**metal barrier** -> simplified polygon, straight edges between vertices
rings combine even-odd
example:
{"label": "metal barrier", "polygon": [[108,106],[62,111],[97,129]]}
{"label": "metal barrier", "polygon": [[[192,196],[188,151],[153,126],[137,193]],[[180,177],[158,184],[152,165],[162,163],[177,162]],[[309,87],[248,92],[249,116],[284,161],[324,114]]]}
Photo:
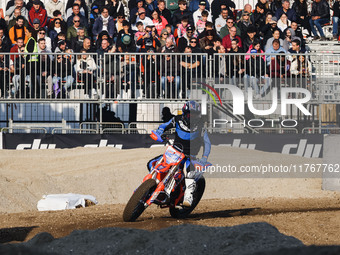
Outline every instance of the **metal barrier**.
{"label": "metal barrier", "polygon": [[307,128],[303,128],[302,131],[303,134],[340,134],[340,128],[338,127],[305,127]]}
{"label": "metal barrier", "polygon": [[65,129],[67,128],[67,124],[65,120],[63,118],[62,121],[59,123],[54,123],[56,122],[50,123],[45,123],[47,122],[42,123],[42,122],[33,123],[29,123],[25,122],[26,123],[20,122],[16,123],[11,119],[9,119],[9,125],[8,129],[11,130],[15,129],[18,130],[27,130],[26,132],[27,134],[27,131],[35,129],[39,130],[41,128],[45,130],[46,132],[44,133],[46,133],[48,128],[52,128],[59,127]]}
{"label": "metal barrier", "polygon": [[102,129],[103,130],[105,129],[107,130],[111,129],[109,130],[115,131],[115,133],[124,133],[125,127],[123,123],[119,122],[82,122],[80,125],[80,129],[85,130],[89,129],[94,130],[96,130],[96,133],[100,133]]}
{"label": "metal barrier", "polygon": [[47,133],[47,129],[43,128],[39,128],[35,127],[32,128],[28,127],[27,128],[23,127],[5,127],[1,129],[0,132],[6,133]]}
{"label": "metal barrier", "polygon": [[82,129],[66,128],[55,128],[52,130],[52,134],[96,134],[97,132],[96,130],[92,129]]}
{"label": "metal barrier", "polygon": [[298,129],[294,128],[254,128],[253,133],[266,134],[298,134]]}
{"label": "metal barrier", "polygon": [[123,54],[119,53],[105,53],[103,63],[103,90],[105,99],[128,100],[136,100],[151,101],[156,99],[175,100],[187,99],[190,95],[195,81],[201,81],[207,78],[208,62],[208,54],[200,54],[152,53],[127,53]]}

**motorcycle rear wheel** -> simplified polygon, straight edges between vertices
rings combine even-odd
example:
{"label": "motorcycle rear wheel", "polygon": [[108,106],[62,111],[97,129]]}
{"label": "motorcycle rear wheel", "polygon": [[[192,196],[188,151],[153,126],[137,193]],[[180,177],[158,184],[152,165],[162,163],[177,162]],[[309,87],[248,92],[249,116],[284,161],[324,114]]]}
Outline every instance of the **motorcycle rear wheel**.
{"label": "motorcycle rear wheel", "polygon": [[144,203],[148,200],[155,189],[156,189],[157,185],[155,180],[153,179],[148,179],[140,185],[130,198],[124,210],[123,215],[123,220],[126,222],[132,222],[136,220],[143,212],[145,209]]}
{"label": "motorcycle rear wheel", "polygon": [[191,206],[191,207],[186,208],[186,207],[181,208],[171,207],[169,209],[170,215],[174,218],[179,218],[177,219],[184,218],[185,218],[193,211],[200,201],[203,195],[205,188],[205,181],[204,177],[203,177],[199,179],[196,184],[196,189],[193,195],[193,202]]}

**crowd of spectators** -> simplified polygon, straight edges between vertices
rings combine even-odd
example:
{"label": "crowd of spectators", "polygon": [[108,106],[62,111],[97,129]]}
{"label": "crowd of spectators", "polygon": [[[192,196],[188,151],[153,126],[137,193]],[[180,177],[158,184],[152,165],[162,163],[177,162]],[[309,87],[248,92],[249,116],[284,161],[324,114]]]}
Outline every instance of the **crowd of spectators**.
{"label": "crowd of spectators", "polygon": [[[12,61],[20,57],[16,55],[6,62],[6,57],[0,56],[0,79],[7,80],[12,79],[14,84],[13,93],[19,91],[24,80],[32,86],[41,83],[42,76],[48,83],[49,93],[59,93],[61,86],[57,84],[62,80],[68,89],[76,79],[93,81],[97,67],[94,58],[84,53],[96,53],[102,55],[107,52],[133,53],[137,52],[188,53],[206,53],[211,56],[216,53],[305,53],[305,40],[302,32],[304,28],[314,40],[327,40],[321,27],[330,21],[330,6],[326,0],[314,0],[309,7],[306,0],[295,0],[292,6],[289,0],[259,0],[254,7],[247,3],[242,10],[236,10],[236,4],[231,0],[177,0],[178,9],[167,9],[165,0],[130,0],[126,3],[119,0],[96,0],[90,5],[83,0],[12,0],[7,2],[6,10],[0,10],[0,52],[23,53],[83,53],[85,54],[74,59],[66,55],[58,55],[56,61],[52,61],[53,67],[38,68],[37,62],[44,61],[54,56],[46,56],[42,59],[30,54],[21,61]],[[256,77],[250,67],[256,61],[261,73],[269,66],[266,72],[275,74],[276,70],[272,68],[271,62],[275,57],[247,56],[247,62],[229,58],[227,62],[217,66],[216,75],[221,76],[226,75],[232,78],[241,74]],[[174,94],[179,95],[179,82],[189,82],[189,73],[180,78],[178,74],[170,73],[158,78],[161,86],[157,91],[158,97],[161,90],[166,91],[165,84],[170,81],[176,84]],[[338,40],[338,23],[340,12],[339,1],[333,4],[333,39]],[[26,66],[28,75],[11,77],[5,73],[22,69]],[[182,67],[190,67],[195,68],[202,63],[196,59],[192,59],[187,63],[180,62]],[[173,63],[163,66],[162,73],[172,72],[177,68],[169,68]],[[158,80],[146,71],[143,80]],[[152,56],[145,59],[152,67]],[[249,81],[250,86],[256,89],[256,85]],[[80,77],[74,77],[74,72],[80,73]],[[127,71],[133,72],[130,63]],[[0,87],[3,96],[6,89]],[[40,79],[33,78],[40,73]],[[26,89],[21,89],[23,97]],[[164,61],[171,61],[166,56]],[[124,59],[126,63],[132,60]],[[181,96],[186,96],[183,90]],[[47,71],[52,70],[52,74]]]}

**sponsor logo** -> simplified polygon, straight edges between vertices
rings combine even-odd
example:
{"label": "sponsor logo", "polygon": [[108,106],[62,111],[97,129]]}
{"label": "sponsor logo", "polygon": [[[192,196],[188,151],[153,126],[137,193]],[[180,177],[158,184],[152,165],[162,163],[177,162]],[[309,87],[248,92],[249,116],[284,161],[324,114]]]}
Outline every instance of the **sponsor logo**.
{"label": "sponsor logo", "polygon": [[32,144],[18,144],[16,148],[16,150],[34,149],[54,149],[56,148],[56,144],[41,144],[41,139],[34,139]]}
{"label": "sponsor logo", "polygon": [[[282,150],[282,154],[291,154],[304,157],[311,158],[316,158],[320,157],[322,146],[322,144],[307,144],[307,139],[300,139],[299,143],[297,144],[288,144],[284,145]],[[291,151],[295,150],[296,148],[296,152],[294,153]]]}

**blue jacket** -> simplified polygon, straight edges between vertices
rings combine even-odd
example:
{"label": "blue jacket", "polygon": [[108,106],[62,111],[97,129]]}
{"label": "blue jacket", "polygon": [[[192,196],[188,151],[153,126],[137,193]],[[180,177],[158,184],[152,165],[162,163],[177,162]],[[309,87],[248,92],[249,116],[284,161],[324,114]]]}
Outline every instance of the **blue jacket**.
{"label": "blue jacket", "polygon": [[[103,29],[103,21],[102,16],[99,16],[95,21],[92,31],[94,36],[97,36]],[[111,17],[109,17],[108,23],[108,27],[107,29],[110,36],[112,38],[116,31],[114,19]]]}

